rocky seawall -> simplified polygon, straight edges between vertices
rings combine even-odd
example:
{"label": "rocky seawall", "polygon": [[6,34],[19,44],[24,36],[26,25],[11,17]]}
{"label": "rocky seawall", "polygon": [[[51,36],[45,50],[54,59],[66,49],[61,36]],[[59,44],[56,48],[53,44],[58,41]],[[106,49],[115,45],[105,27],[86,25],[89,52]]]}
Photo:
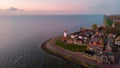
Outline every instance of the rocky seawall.
{"label": "rocky seawall", "polygon": [[88,57],[82,56],[79,52],[75,52],[69,51],[56,45],[55,44],[55,40],[58,38],[52,38],[54,39],[50,39],[44,42],[41,47],[43,48],[41,49],[43,49],[47,52],[56,56],[58,56],[69,61],[80,65],[86,68],[98,68],[98,64],[96,60],[89,59]]}

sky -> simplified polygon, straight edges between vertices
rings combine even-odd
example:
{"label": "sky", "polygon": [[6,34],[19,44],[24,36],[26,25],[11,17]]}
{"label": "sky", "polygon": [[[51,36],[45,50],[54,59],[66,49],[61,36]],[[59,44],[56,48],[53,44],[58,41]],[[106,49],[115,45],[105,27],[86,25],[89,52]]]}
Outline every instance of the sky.
{"label": "sky", "polygon": [[31,14],[32,15],[41,14],[45,15],[43,14],[111,14],[109,15],[114,14],[120,14],[120,4],[119,6],[120,0],[1,0],[0,3],[0,15],[20,15],[24,14],[22,15],[29,14],[27,15]]}

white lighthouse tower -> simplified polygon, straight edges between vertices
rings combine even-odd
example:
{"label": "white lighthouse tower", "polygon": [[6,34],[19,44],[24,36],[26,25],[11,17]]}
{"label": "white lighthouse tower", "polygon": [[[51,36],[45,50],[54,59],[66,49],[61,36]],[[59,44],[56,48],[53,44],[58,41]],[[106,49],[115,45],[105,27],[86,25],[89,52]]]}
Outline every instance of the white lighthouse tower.
{"label": "white lighthouse tower", "polygon": [[64,38],[67,38],[67,30],[64,30]]}
{"label": "white lighthouse tower", "polygon": [[64,39],[63,40],[65,44],[67,41],[67,30],[64,30],[64,38],[63,36]]}

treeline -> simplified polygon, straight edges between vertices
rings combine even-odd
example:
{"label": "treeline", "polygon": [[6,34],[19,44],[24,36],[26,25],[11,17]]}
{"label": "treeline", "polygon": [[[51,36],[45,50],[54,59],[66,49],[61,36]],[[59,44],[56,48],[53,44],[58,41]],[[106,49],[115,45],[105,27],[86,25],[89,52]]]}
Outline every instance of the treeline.
{"label": "treeline", "polygon": [[120,23],[115,23],[115,27],[107,26],[103,27],[105,26],[97,26],[97,24],[93,24],[92,27],[93,30],[96,30],[101,31],[107,34],[111,34],[109,33],[116,34],[118,37],[120,34]]}
{"label": "treeline", "polygon": [[108,34],[111,33],[118,35],[120,35],[120,23],[115,23],[115,27],[108,27],[110,26],[105,27],[104,32]]}

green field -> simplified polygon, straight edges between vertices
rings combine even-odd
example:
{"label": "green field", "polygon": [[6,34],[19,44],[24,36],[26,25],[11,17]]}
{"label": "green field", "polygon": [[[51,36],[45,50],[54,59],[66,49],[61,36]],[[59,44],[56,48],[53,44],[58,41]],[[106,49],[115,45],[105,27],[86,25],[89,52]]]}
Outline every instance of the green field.
{"label": "green field", "polygon": [[60,39],[57,39],[55,42],[55,44],[68,50],[73,51],[79,51],[84,52],[89,48],[85,45],[81,45],[71,44],[67,44],[63,43]]}

